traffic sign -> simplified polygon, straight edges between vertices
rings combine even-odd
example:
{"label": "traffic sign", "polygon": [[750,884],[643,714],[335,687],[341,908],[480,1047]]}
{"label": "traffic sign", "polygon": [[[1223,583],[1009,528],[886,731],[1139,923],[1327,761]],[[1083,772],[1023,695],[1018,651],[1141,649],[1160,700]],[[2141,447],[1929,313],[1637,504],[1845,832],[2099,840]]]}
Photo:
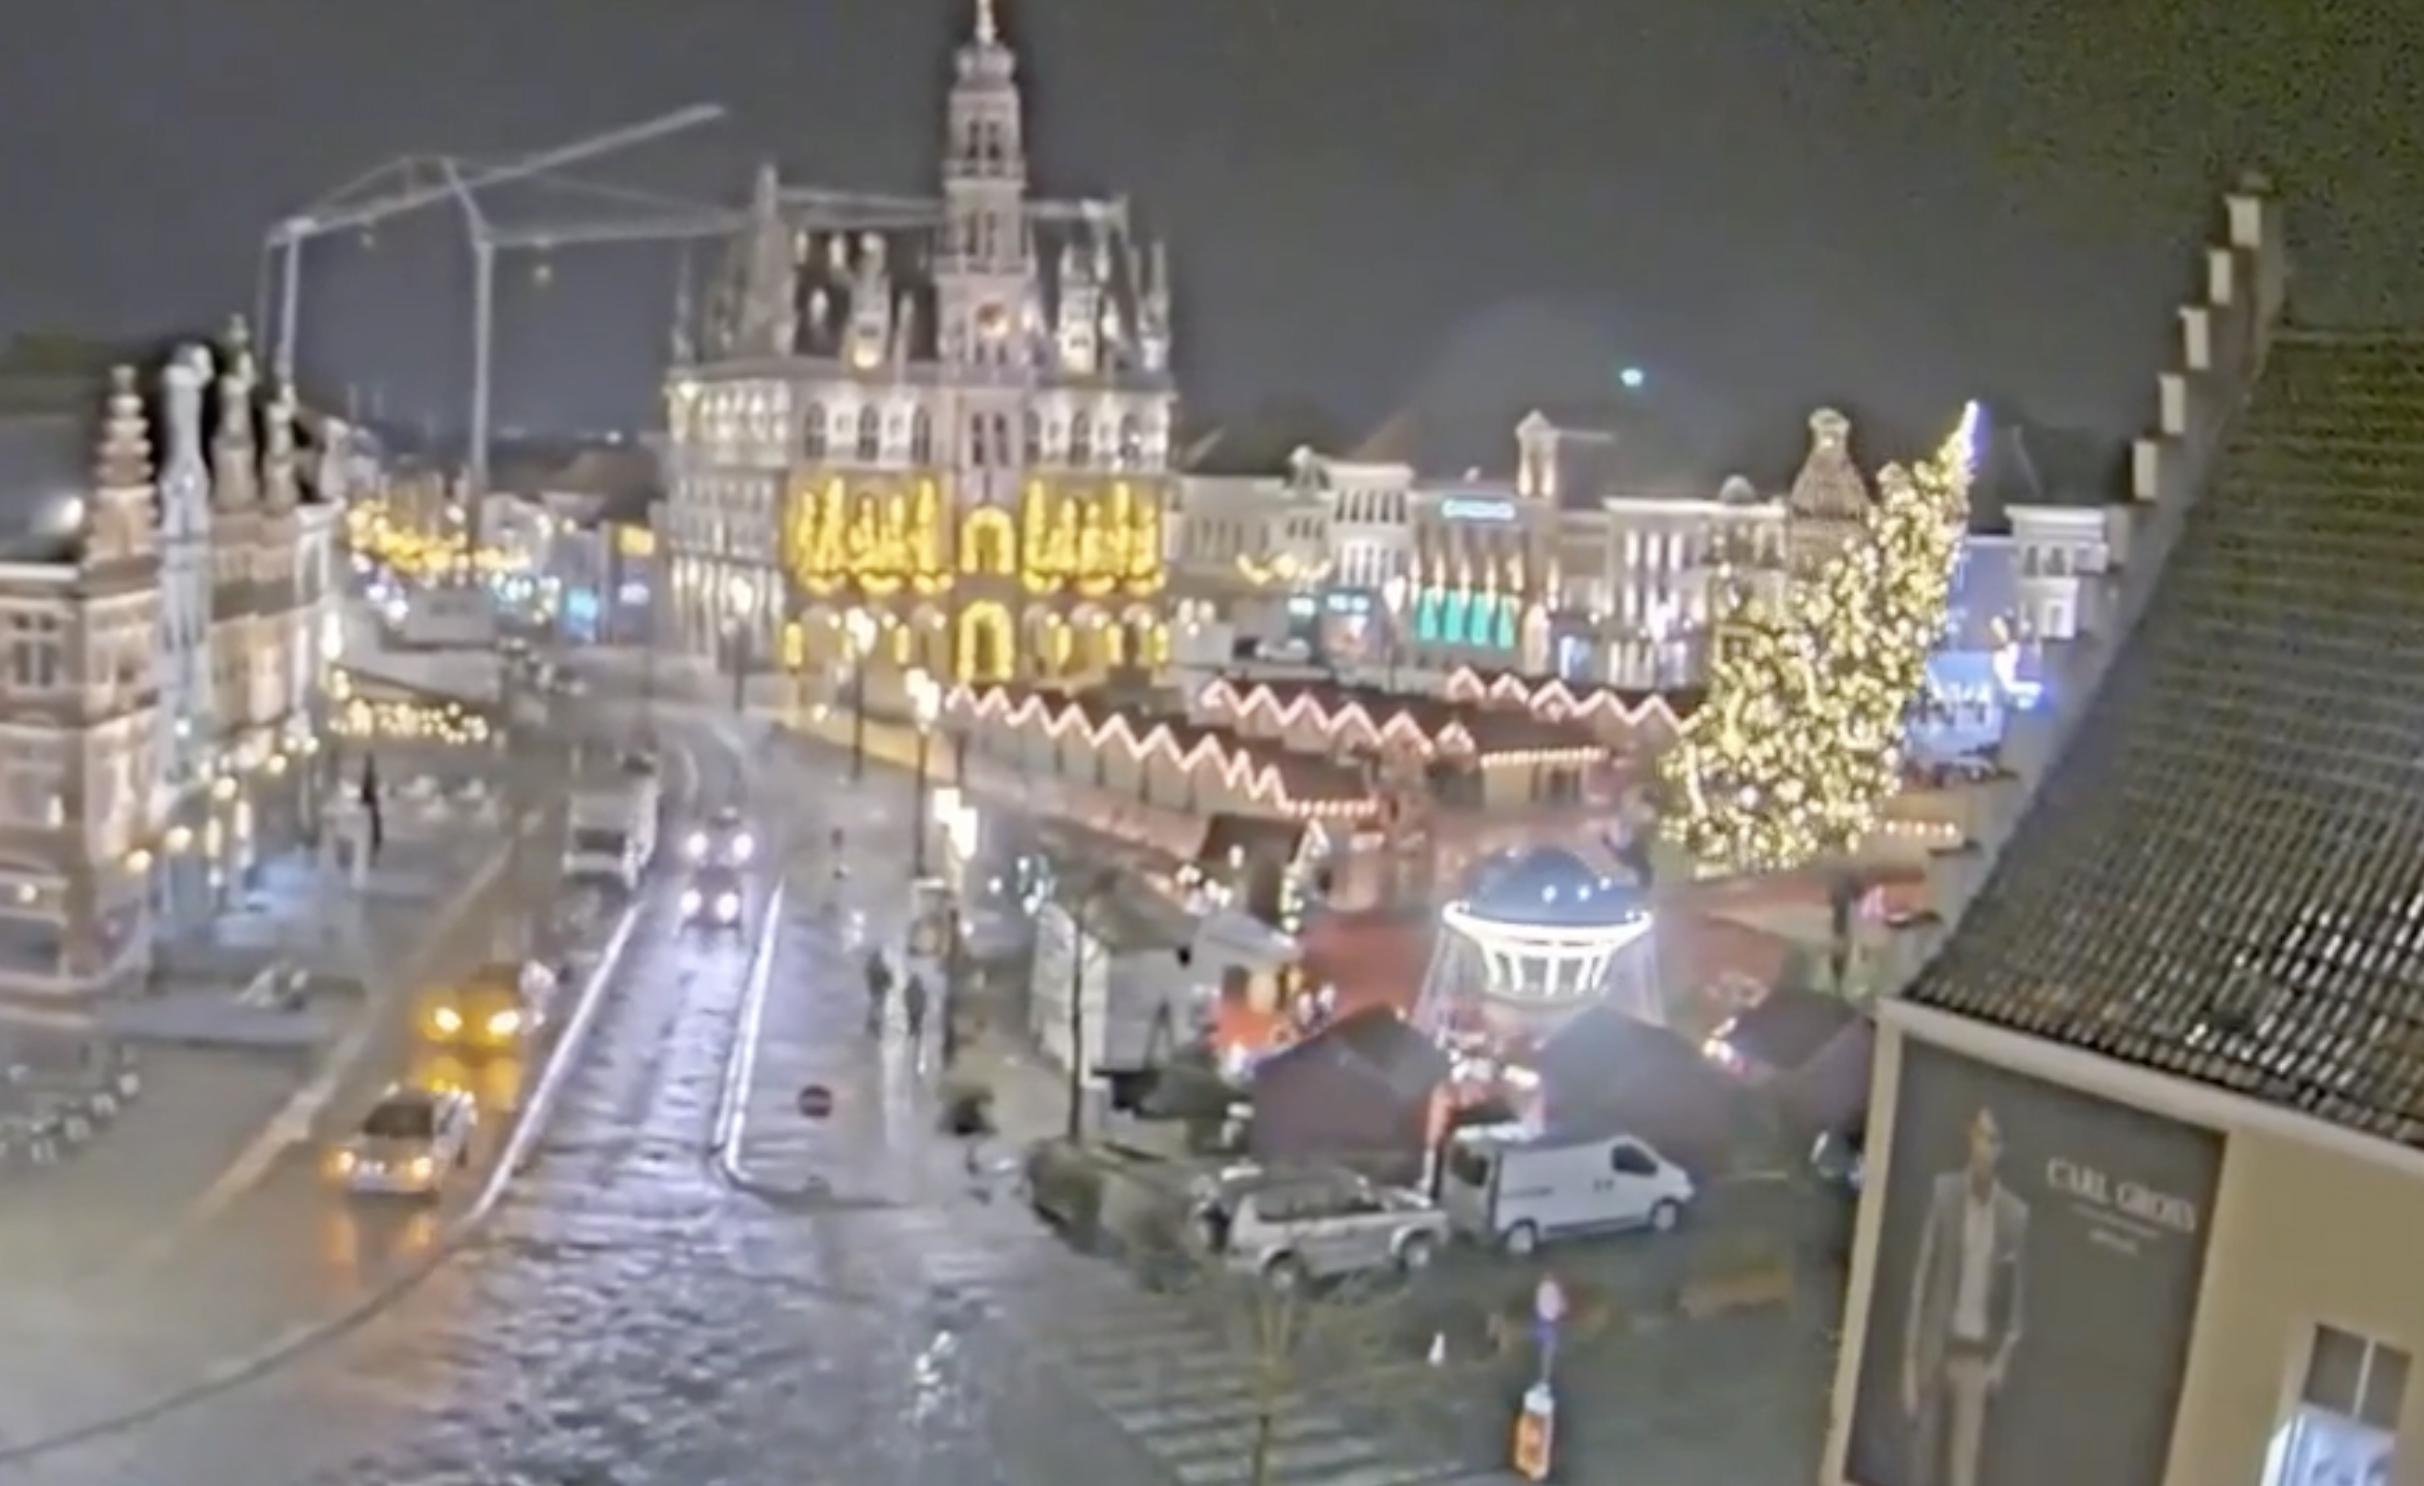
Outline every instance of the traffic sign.
{"label": "traffic sign", "polygon": [[796,1098],[796,1107],[803,1117],[813,1120],[820,1120],[830,1117],[834,1110],[835,1100],[832,1090],[824,1085],[811,1083],[801,1088]]}

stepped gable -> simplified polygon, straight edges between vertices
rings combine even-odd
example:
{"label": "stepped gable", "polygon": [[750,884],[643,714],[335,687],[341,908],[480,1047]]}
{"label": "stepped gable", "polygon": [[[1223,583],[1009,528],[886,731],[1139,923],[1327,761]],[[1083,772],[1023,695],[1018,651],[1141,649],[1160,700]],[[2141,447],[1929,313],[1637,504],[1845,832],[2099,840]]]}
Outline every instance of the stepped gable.
{"label": "stepped gable", "polygon": [[2424,671],[2415,662],[2424,626],[2424,333],[2332,335],[2284,330],[2150,597],[2145,612],[1953,937],[1908,993],[1910,1001],[2218,1087],[2409,1145],[2424,1144]]}

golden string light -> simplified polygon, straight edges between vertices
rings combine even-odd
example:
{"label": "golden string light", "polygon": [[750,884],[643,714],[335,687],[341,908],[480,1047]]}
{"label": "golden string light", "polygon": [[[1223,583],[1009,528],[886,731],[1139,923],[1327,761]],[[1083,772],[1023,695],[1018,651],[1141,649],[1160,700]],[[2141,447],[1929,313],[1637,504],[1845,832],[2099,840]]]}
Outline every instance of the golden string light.
{"label": "golden string light", "polygon": [[1847,538],[1807,581],[1794,583],[1779,605],[1745,599],[1720,627],[1708,698],[1660,767],[1671,801],[1661,832],[1705,867],[1733,871],[1782,871],[1847,850],[1874,827],[1879,808],[1900,784],[1903,735],[1910,708],[1924,692],[1926,664],[1944,631],[1973,468],[1977,410],[1973,405],[1933,456],[1913,467],[1891,466],[1880,474],[1878,498]]}
{"label": "golden string light", "polygon": [[406,580],[425,584],[453,577],[484,576],[528,571],[529,557],[488,544],[469,551],[460,529],[434,532],[398,519],[386,500],[372,499],[359,502],[348,509],[345,520],[346,544],[351,551],[374,561]]}
{"label": "golden string light", "polygon": [[[961,606],[953,658],[961,681],[1002,680],[1019,670],[1018,651],[1040,638],[1039,656],[1054,671],[1066,666],[1075,648],[1068,615],[1056,611],[1042,636],[1017,624],[999,595],[1014,587],[1031,603],[1118,607],[1125,617],[1144,610],[1164,586],[1161,498],[1148,483],[1029,481],[1015,507],[982,506],[958,511],[932,477],[851,482],[819,473],[794,485],[786,501],[782,532],[782,566],[812,603],[835,599],[856,603],[890,623],[894,602]],[[1111,662],[1162,663],[1169,639],[1156,617],[1142,629],[1143,652],[1130,657],[1127,632],[1115,627],[1098,631]]]}

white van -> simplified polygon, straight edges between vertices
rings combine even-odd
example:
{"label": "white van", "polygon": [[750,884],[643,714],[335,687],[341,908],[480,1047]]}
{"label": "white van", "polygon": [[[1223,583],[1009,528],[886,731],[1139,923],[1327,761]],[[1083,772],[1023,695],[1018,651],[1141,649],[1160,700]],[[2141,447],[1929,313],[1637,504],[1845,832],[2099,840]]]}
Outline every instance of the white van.
{"label": "white van", "polygon": [[1675,1228],[1696,1195],[1692,1178],[1641,1140],[1624,1134],[1588,1135],[1535,1134],[1521,1125],[1470,1127],[1453,1134],[1443,1162],[1441,1200],[1455,1231],[1522,1255],[1532,1252],[1543,1240],[1571,1234],[1645,1227],[1662,1232]]}
{"label": "white van", "polygon": [[635,891],[655,857],[660,807],[657,785],[653,775],[629,774],[614,785],[576,791],[568,805],[562,872],[570,881],[609,879],[629,891]]}

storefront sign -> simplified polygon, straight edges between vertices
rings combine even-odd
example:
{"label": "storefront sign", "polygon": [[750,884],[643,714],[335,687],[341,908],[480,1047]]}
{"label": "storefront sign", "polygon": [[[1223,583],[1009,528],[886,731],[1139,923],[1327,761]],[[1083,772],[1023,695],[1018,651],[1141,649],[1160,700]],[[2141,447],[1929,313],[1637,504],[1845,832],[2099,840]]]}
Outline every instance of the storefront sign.
{"label": "storefront sign", "polygon": [[1513,522],[1518,512],[1513,502],[1501,499],[1474,497],[1452,497],[1442,501],[1437,509],[1443,520],[1496,523]]}
{"label": "storefront sign", "polygon": [[2068,1480],[2110,1486],[2161,1486],[2202,1279],[2208,1223],[2224,1149],[2221,1135],[1916,1043],[1904,1043],[1887,1184],[1844,1474],[1856,1486],[2032,1486]]}

